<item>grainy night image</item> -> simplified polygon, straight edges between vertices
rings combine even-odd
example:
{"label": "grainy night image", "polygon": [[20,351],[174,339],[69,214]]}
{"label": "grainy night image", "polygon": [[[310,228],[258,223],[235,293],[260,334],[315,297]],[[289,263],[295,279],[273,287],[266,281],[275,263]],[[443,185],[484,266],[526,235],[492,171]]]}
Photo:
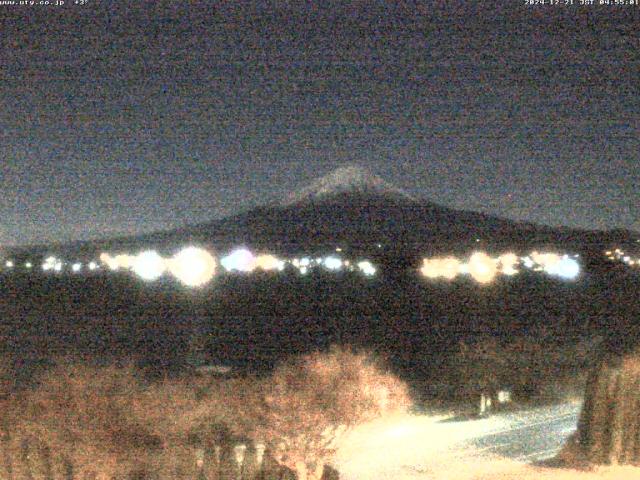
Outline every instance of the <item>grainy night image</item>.
{"label": "grainy night image", "polygon": [[636,0],[372,1],[174,2],[83,0],[0,0],[0,480],[461,479],[640,479],[640,89],[640,3]]}

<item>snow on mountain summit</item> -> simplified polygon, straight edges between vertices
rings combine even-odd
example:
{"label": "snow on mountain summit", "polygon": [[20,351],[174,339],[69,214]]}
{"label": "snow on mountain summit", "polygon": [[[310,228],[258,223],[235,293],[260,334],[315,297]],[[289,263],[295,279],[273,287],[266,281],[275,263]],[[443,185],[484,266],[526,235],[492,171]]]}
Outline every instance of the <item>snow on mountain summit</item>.
{"label": "snow on mountain summit", "polygon": [[364,168],[357,165],[347,165],[339,168],[315,181],[309,185],[291,194],[284,202],[287,205],[308,201],[321,200],[337,195],[347,193],[371,194],[395,197],[400,197],[406,200],[415,200],[411,195],[380,178]]}

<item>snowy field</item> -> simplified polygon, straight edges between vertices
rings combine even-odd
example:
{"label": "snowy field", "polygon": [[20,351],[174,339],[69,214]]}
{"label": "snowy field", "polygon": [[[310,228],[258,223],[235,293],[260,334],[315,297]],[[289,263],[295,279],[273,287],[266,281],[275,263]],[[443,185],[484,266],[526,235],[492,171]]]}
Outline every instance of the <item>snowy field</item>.
{"label": "snowy field", "polygon": [[578,401],[559,405],[497,415],[482,419],[459,421],[447,416],[402,416],[390,420],[373,422],[356,430],[343,440],[334,463],[345,480],[459,479],[554,479],[640,479],[640,469],[629,467],[612,467],[583,471],[536,466],[535,462],[556,456],[567,439],[575,430],[581,405]]}

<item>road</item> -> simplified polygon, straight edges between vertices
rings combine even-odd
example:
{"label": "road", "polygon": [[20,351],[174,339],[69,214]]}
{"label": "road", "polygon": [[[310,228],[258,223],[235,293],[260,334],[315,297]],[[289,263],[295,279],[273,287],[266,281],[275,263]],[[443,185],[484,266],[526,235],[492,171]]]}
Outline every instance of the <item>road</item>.
{"label": "road", "polygon": [[431,479],[435,469],[441,469],[470,463],[470,459],[493,462],[496,458],[521,463],[531,463],[553,457],[576,428],[581,404],[576,402],[512,412],[496,414],[486,418],[467,420],[458,420],[447,416],[431,417],[424,415],[408,416],[386,421],[375,422],[350,434],[341,445],[334,463],[344,479],[352,480],[404,478]]}
{"label": "road", "polygon": [[507,427],[499,431],[489,432],[468,442],[467,445],[474,448],[476,452],[485,452],[516,460],[530,463],[548,459],[556,455],[571,433],[575,432],[579,413],[580,405],[575,402],[547,407],[539,408],[522,412],[517,412],[502,416],[508,423]]}

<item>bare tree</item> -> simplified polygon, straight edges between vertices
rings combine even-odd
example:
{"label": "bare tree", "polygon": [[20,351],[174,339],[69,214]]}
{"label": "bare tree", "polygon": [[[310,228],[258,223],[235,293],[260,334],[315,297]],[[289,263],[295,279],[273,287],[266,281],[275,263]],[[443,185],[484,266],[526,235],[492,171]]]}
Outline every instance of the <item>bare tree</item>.
{"label": "bare tree", "polygon": [[263,386],[259,410],[249,413],[254,417],[250,423],[254,425],[253,435],[264,440],[271,448],[277,461],[296,472],[300,480],[321,479],[324,465],[334,453],[338,439],[352,427],[375,418],[407,409],[410,403],[407,386],[393,375],[386,372],[373,362],[370,356],[351,352],[345,349],[333,349],[328,353],[316,353],[296,358],[279,367]]}

